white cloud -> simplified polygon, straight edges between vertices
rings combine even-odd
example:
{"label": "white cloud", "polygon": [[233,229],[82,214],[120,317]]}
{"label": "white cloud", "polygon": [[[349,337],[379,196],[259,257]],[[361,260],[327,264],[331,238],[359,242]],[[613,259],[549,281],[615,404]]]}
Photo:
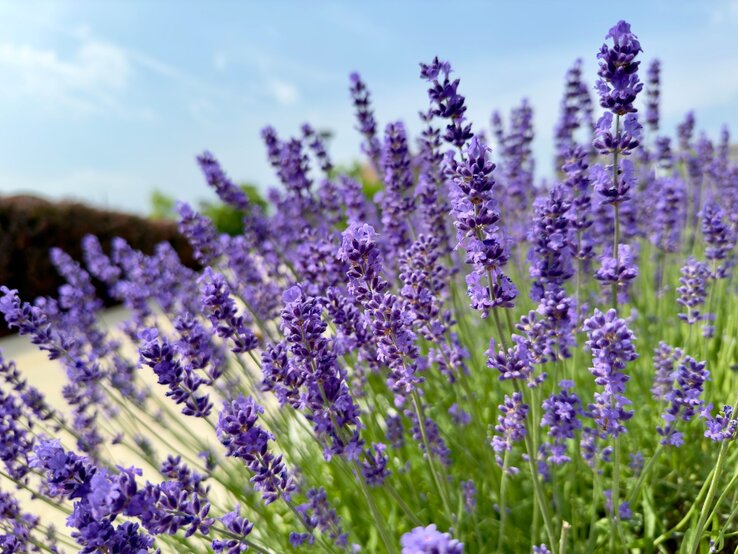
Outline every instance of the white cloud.
{"label": "white cloud", "polygon": [[30,96],[43,102],[46,107],[72,108],[82,111],[91,111],[111,105],[115,96],[126,88],[132,75],[132,68],[126,52],[111,44],[95,40],[88,40],[81,43],[71,55],[62,57],[57,50],[39,48],[26,44],[0,43],[0,81],[6,83],[4,94],[16,95],[21,97]]}
{"label": "white cloud", "polygon": [[300,98],[299,92],[295,85],[290,83],[278,80],[272,80],[269,84],[270,91],[272,95],[281,106],[289,106],[295,104]]}
{"label": "white cloud", "polygon": [[726,0],[718,3],[711,12],[711,17],[714,24],[732,23],[738,21],[738,0]]}
{"label": "white cloud", "polygon": [[229,60],[225,52],[219,51],[214,54],[213,63],[215,68],[219,71],[223,71],[227,68]]}

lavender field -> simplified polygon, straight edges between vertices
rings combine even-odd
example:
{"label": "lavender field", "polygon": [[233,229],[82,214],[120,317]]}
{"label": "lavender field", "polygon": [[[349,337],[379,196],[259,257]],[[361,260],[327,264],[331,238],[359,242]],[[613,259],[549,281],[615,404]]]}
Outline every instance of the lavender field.
{"label": "lavender field", "polygon": [[[9,287],[0,287],[0,310],[8,327],[18,333],[0,357],[0,551],[104,554],[286,552],[423,554],[514,553],[557,554],[605,552],[664,553],[738,552],[738,278],[735,266],[738,235],[738,170],[727,127],[716,137],[702,131],[694,112],[685,112],[675,134],[664,129],[662,114],[662,63],[635,26],[619,20],[562,72],[562,95],[555,129],[554,159],[534,159],[533,105],[525,99],[507,113],[492,112],[491,122],[470,120],[464,74],[453,70],[453,61],[430,57],[419,64],[417,88],[427,92],[427,103],[382,126],[370,83],[357,72],[346,76],[346,96],[361,143],[357,172],[334,163],[326,135],[308,123],[296,130],[267,126],[261,133],[266,157],[278,182],[263,205],[234,182],[209,150],[196,157],[205,182],[242,227],[226,234],[193,203],[177,202],[177,223],[197,262],[187,265],[167,241],[147,255],[120,238],[105,243],[88,234],[79,260],[55,248],[49,257],[65,282],[54,297],[25,298]],[[553,178],[537,179],[535,166],[553,166]],[[123,308],[108,309],[99,292]]]}

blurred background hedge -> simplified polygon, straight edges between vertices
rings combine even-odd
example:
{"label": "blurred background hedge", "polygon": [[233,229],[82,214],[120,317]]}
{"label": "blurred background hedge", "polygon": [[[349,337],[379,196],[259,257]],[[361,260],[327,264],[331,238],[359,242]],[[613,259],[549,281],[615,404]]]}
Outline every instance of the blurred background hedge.
{"label": "blurred background hedge", "polygon": [[[169,241],[185,264],[191,267],[195,265],[190,248],[186,240],[178,233],[176,222],[162,220],[156,221],[124,213],[93,208],[77,202],[65,201],[53,203],[34,196],[20,195],[0,197],[0,284],[19,290],[21,298],[30,301],[41,295],[56,296],[57,288],[63,283],[50,261],[49,252],[52,247],[60,247],[78,261],[82,260],[81,241],[85,234],[96,234],[107,253],[112,238],[117,236],[124,239],[134,248],[150,255],[158,242]],[[112,303],[101,287],[99,292],[108,304]],[[0,325],[0,335],[8,333],[4,325]]]}

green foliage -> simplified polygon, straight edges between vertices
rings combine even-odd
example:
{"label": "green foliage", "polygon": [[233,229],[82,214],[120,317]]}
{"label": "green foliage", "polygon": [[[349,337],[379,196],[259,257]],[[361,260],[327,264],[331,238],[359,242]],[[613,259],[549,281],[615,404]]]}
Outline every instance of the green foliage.
{"label": "green foliage", "polygon": [[[219,201],[200,201],[199,206],[199,211],[211,219],[219,232],[235,236],[243,233],[243,218],[245,214],[239,210]],[[151,209],[150,216],[155,219],[176,219],[175,200],[160,191],[156,190],[151,195]],[[238,185],[246,194],[254,208],[261,211],[267,211],[268,204],[256,186],[249,183],[243,183]]]}

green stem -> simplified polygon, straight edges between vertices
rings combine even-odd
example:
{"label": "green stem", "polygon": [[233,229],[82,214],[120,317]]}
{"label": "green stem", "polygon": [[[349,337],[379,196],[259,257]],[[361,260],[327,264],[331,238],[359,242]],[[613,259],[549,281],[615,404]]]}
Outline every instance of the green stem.
{"label": "green stem", "polygon": [[435,465],[430,443],[427,432],[424,415],[419,395],[415,389],[411,394],[414,409],[417,417],[426,456],[431,474],[438,493],[442,501],[446,517],[450,519],[452,512],[445,488],[438,473]]}

